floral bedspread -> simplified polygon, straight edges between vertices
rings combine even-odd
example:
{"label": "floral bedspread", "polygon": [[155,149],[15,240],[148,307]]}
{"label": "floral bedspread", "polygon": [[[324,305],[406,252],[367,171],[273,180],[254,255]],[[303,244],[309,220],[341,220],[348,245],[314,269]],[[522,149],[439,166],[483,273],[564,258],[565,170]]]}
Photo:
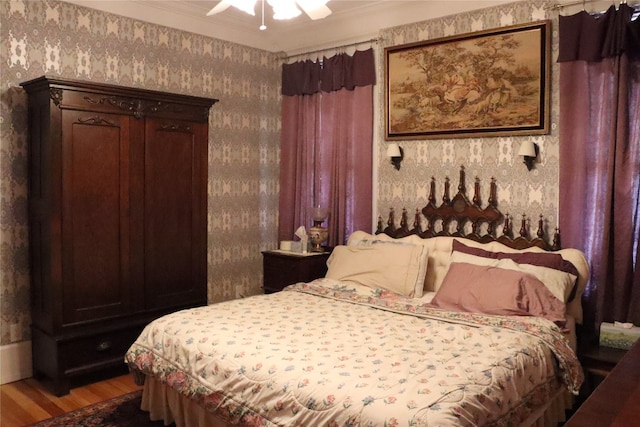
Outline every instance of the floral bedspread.
{"label": "floral bedspread", "polygon": [[319,279],[313,282],[293,285],[278,293],[235,300],[175,313],[161,318],[148,325],[126,354],[125,360],[134,371],[154,376],[233,424],[249,426],[495,426],[517,425],[558,390],[560,384],[575,393],[583,380],[580,365],[559,328],[545,319],[510,316],[491,316],[443,311],[428,307],[419,300],[326,279]]}

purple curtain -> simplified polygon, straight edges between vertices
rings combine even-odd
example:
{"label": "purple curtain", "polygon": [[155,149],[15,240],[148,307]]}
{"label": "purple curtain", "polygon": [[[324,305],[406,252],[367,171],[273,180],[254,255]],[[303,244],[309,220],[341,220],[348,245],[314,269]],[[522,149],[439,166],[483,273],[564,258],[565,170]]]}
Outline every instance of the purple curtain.
{"label": "purple curtain", "polygon": [[560,64],[560,158],[559,220],[563,246],[580,248],[590,261],[591,277],[584,295],[585,323],[597,329],[602,321],[625,321],[640,325],[640,252],[638,247],[640,238],[640,21],[632,19],[634,9],[622,3],[617,11],[613,6],[604,14],[596,16],[583,12],[570,16],[560,16],[560,50],[558,60]]}
{"label": "purple curtain", "polygon": [[357,229],[371,229],[373,124],[373,86],[375,82],[375,66],[372,48],[365,51],[356,51],[353,56],[341,54],[318,61],[306,61],[283,65],[282,80],[282,119],[280,165],[279,240],[290,240],[295,230],[301,225],[308,227],[312,225],[311,212],[312,208],[319,206],[329,209],[328,220],[323,225],[329,229],[328,245],[333,246],[344,243],[350,234]]}

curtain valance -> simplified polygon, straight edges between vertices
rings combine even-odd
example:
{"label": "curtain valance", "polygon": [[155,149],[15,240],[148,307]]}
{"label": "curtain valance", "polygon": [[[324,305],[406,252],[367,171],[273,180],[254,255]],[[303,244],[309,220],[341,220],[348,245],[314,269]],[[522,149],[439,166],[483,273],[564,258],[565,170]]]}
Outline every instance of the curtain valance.
{"label": "curtain valance", "polygon": [[282,72],[282,95],[288,96],[303,95],[309,95],[320,91],[329,92],[345,89],[352,90],[356,87],[374,85],[376,81],[373,48],[363,51],[357,51],[351,56],[344,53],[318,61],[307,60],[283,65]]}
{"label": "curtain valance", "polygon": [[631,57],[640,57],[640,19],[632,20],[634,9],[626,4],[621,4],[617,10],[613,5],[602,15],[595,16],[583,11],[573,15],[559,17],[559,51],[558,62],[581,61],[598,62],[605,58],[617,56],[625,53]]}

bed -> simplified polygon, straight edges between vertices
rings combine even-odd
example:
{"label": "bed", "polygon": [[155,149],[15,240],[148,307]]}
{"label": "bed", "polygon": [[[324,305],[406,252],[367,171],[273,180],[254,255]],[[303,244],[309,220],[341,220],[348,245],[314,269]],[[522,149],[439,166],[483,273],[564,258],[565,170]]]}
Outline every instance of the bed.
{"label": "bed", "polygon": [[[124,357],[136,379],[144,385],[142,407],[152,418],[182,426],[485,426],[558,425],[584,377],[575,353],[575,325],[583,320],[580,299],[589,272],[584,255],[575,249],[560,249],[557,229],[551,245],[546,242],[542,217],[534,238],[528,238],[528,226],[524,216],[518,238],[511,235],[510,217],[500,213],[495,204],[495,181],[491,182],[489,204],[481,209],[477,178],[472,201],[466,197],[462,167],[457,195],[450,199],[447,178],[442,203],[436,206],[433,179],[428,205],[417,213],[411,228],[404,210],[398,226],[392,210],[385,227],[380,219],[376,235],[361,231],[353,233],[346,245],[335,247],[329,259],[327,276],[310,282],[294,284],[277,293],[255,296],[177,312],[150,322]],[[501,221],[502,233],[495,232]]]}

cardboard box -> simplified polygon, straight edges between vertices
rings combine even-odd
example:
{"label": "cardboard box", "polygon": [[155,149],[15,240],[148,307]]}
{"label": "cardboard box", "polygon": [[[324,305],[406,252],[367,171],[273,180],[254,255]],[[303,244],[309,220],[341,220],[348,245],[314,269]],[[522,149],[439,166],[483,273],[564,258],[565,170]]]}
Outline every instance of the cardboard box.
{"label": "cardboard box", "polygon": [[630,328],[626,328],[612,324],[613,323],[601,322],[599,341],[600,346],[622,349],[626,350],[630,349],[637,340],[640,339],[640,327],[634,326]]}

